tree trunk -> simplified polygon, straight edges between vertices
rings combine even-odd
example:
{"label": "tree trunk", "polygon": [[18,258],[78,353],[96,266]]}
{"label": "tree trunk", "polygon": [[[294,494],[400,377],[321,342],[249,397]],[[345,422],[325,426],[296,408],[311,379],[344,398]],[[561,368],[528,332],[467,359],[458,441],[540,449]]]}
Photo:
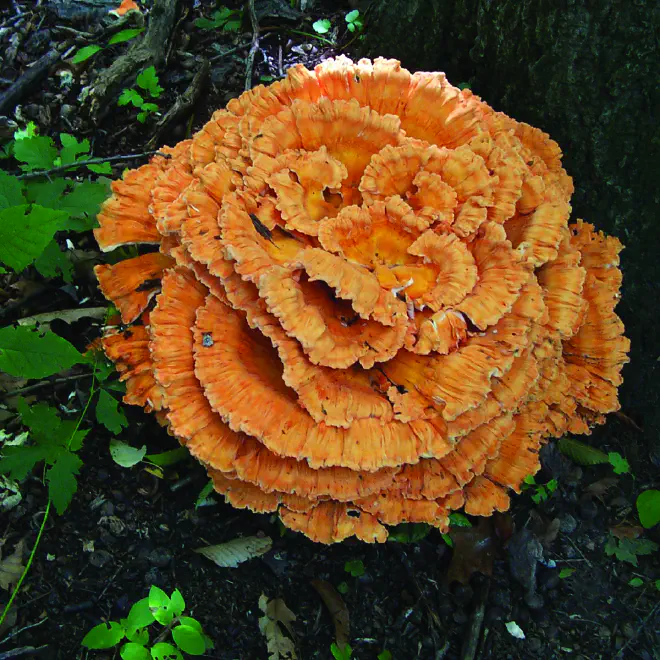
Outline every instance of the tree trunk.
{"label": "tree trunk", "polygon": [[[660,57],[657,45],[660,34],[660,3],[640,0],[373,0],[366,12],[364,56],[396,57],[410,70],[443,70],[454,84],[469,83],[471,89],[494,108],[548,132],[564,150],[563,164],[574,180],[573,218],[581,217],[605,231],[617,235],[627,247],[622,254],[624,283],[619,310],[632,342],[631,364],[624,369],[625,383],[621,391],[622,410],[644,428],[653,461],[660,465],[660,329],[657,307],[660,296],[660,230],[659,208],[660,144],[657,110],[660,105]],[[623,426],[610,421],[607,433],[622,434]],[[633,453],[639,437],[632,433],[627,438]]]}

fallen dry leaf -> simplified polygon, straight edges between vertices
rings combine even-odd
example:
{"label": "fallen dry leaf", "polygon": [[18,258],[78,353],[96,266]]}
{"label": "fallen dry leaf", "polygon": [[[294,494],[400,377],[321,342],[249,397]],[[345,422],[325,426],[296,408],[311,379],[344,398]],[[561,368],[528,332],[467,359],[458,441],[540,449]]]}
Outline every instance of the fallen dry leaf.
{"label": "fallen dry leaf", "polygon": [[244,562],[266,553],[272,548],[272,539],[269,537],[259,537],[252,536],[248,537],[237,538],[225,543],[220,544],[197,549],[194,552],[201,554],[209,559],[221,567],[235,567]]}
{"label": "fallen dry leaf", "polygon": [[263,593],[259,599],[259,606],[265,615],[259,619],[259,629],[266,638],[269,656],[269,660],[296,660],[295,646],[292,640],[283,633],[282,626],[293,636],[291,624],[297,617],[291,612],[282,599],[269,600]]}
{"label": "fallen dry leaf", "polygon": [[342,598],[333,585],[324,580],[316,579],[310,581],[315,590],[319,593],[331,616],[335,627],[335,636],[337,645],[340,649],[345,647],[349,640],[350,632],[350,625],[348,608]]}
{"label": "fallen dry leaf", "polygon": [[23,561],[24,541],[20,540],[16,545],[13,553],[0,561],[0,588],[9,590],[10,586],[17,583],[24,569]]}
{"label": "fallen dry leaf", "polygon": [[449,582],[456,581],[462,584],[467,584],[470,580],[471,575],[476,572],[480,572],[485,575],[491,576],[496,547],[492,520],[487,518],[481,518],[476,526],[469,528],[452,528],[449,534],[454,544],[452,559],[448,571],[447,578]]}
{"label": "fallen dry leaf", "polygon": [[615,477],[606,477],[595,482],[590,485],[584,490],[593,496],[601,500],[607,491],[613,487],[618,483],[618,479]]}
{"label": "fallen dry leaf", "polygon": [[621,525],[613,526],[609,528],[610,533],[615,537],[619,539],[633,539],[638,538],[644,533],[644,529],[639,526]]}

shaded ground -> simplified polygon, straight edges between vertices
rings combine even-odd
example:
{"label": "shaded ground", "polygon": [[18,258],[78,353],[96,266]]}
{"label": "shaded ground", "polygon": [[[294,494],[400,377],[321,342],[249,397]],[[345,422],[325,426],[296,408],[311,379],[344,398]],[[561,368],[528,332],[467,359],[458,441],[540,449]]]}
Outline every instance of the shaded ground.
{"label": "shaded ground", "polygon": [[[496,520],[493,529],[471,540],[462,529],[453,534],[456,545],[464,542],[469,560],[463,570],[452,558],[452,551],[435,531],[417,544],[389,543],[376,547],[350,542],[331,547],[318,546],[291,532],[282,535],[272,518],[237,511],[221,503],[195,509],[195,501],[206,480],[203,470],[191,461],[177,465],[171,479],[161,481],[137,467],[127,470],[113,463],[107,449],[110,436],[96,427],[86,439],[78,494],[64,516],[52,518],[17,603],[15,625],[0,632],[0,658],[14,648],[45,646],[39,657],[65,659],[86,657],[79,644],[86,631],[103,619],[119,619],[154,583],[169,592],[177,586],[217,647],[205,657],[228,659],[267,658],[266,646],[257,628],[259,595],[282,598],[297,616],[294,628],[300,658],[329,658],[334,632],[332,621],[309,581],[321,578],[336,586],[346,582],[354,657],[369,659],[388,648],[394,658],[459,658],[465,642],[476,629],[473,613],[485,609],[484,626],[476,641],[480,658],[658,658],[658,592],[652,583],[660,577],[657,557],[640,557],[638,569],[607,555],[604,549],[614,525],[629,529],[636,521],[634,498],[656,478],[647,449],[632,423],[615,415],[589,441],[606,451],[620,451],[630,460],[634,476],[613,477],[610,466],[580,469],[549,446],[537,484],[557,479],[558,489],[544,502],[535,505],[528,492],[515,499],[511,513]],[[117,46],[78,66],[62,63],[7,114],[20,125],[34,119],[45,136],[68,132],[93,140],[93,153],[98,156],[141,152],[152,133],[154,123],[139,124],[134,109],[113,107],[97,125],[80,110],[79,92],[126,47]],[[183,3],[189,14],[178,23],[171,56],[159,74],[165,93],[158,102],[165,111],[188,86],[204,57],[212,60],[211,83],[190,116],[168,131],[162,141],[172,144],[203,125],[212,112],[245,89],[245,64],[252,37],[248,20],[239,34],[198,30],[192,20],[213,10],[213,2]],[[70,38],[84,46],[89,38],[73,33],[93,31],[96,19],[88,14],[66,15],[64,2],[44,2],[33,8],[19,2],[0,12],[0,52],[4,52],[1,83],[5,88],[53,45]],[[253,83],[280,75],[280,69],[299,61],[309,66],[338,51],[320,41],[289,31],[311,32],[312,21],[327,16],[340,27],[339,40],[344,44],[352,38],[343,28],[345,12],[317,5],[313,11],[288,22],[278,16],[259,19],[264,27],[255,60]],[[39,312],[104,304],[89,274],[88,262],[81,258],[73,291],[58,280],[45,281],[29,269],[24,280],[7,281],[3,323]],[[219,569],[192,549],[252,534],[268,534],[275,542],[270,554],[234,569]],[[9,548],[23,537],[32,548],[46,499],[41,482],[33,477],[24,483],[23,502],[3,517],[2,533]],[[126,441],[158,452],[176,445],[152,419],[132,409]],[[44,386],[36,396],[64,406],[74,385],[78,401],[85,401],[87,380]],[[81,347],[98,335],[98,328],[84,320],[70,327],[63,323],[52,327]],[[100,259],[90,236],[83,236],[76,247],[92,260]],[[366,574],[354,579],[344,569],[346,561],[362,559]],[[504,625],[514,620],[525,633],[525,640],[514,639]],[[72,72],[71,84],[61,85],[63,70]],[[472,571],[479,565],[493,576],[487,579]],[[105,9],[102,0],[77,5]],[[469,582],[448,581],[448,570]],[[642,587],[628,586],[634,576],[643,579]],[[560,579],[560,569],[576,569],[570,576]],[[489,551],[474,558],[475,544]],[[11,637],[12,631],[39,624]]]}

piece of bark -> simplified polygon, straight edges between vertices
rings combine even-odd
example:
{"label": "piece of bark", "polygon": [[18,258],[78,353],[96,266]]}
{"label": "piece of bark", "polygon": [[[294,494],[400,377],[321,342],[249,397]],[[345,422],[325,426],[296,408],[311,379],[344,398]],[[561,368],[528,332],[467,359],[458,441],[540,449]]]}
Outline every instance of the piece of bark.
{"label": "piece of bark", "polygon": [[188,87],[181,96],[177,98],[174,104],[162,118],[157,123],[154,134],[147,144],[147,148],[152,149],[161,142],[162,137],[167,131],[171,127],[180,121],[191,113],[196,103],[207,84],[210,71],[210,66],[209,61],[205,59]]}
{"label": "piece of bark", "polygon": [[152,65],[157,67],[164,61],[172,35],[179,6],[179,0],[156,0],[151,10],[146,31],[143,38],[131,46],[125,54],[117,58],[110,67],[100,73],[94,82],[85,101],[91,118],[96,121],[102,119],[114,105],[111,101],[127,78],[138,73]]}

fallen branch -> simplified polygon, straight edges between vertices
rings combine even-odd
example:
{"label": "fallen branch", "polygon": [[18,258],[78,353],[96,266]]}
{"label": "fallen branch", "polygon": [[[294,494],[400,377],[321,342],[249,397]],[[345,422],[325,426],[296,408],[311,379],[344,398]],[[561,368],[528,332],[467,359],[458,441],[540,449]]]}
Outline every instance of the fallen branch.
{"label": "fallen branch", "polygon": [[253,32],[251,45],[246,62],[246,71],[245,90],[247,91],[251,89],[255,55],[259,44],[259,27],[254,5],[254,0],[248,0],[248,12]]}
{"label": "fallen branch", "polygon": [[121,84],[131,75],[151,66],[158,67],[163,61],[174,31],[175,19],[178,12],[179,0],[155,0],[151,10],[147,28],[142,39],[132,45],[126,53],[115,60],[111,66],[98,75],[85,102],[89,109],[89,113],[93,120],[97,121],[107,114],[111,106],[110,100],[115,94]]}
{"label": "fallen branch", "polygon": [[172,157],[168,154],[162,153],[158,151],[147,151],[143,153],[105,157],[101,157],[78,161],[76,163],[60,166],[46,170],[41,170],[22,174],[17,176],[18,179],[26,179],[44,176],[45,177],[89,165],[107,163],[120,162],[130,160],[156,155],[168,159]]}
{"label": "fallen branch", "polygon": [[147,148],[153,148],[156,144],[160,142],[161,138],[168,128],[192,112],[195,105],[206,85],[210,71],[210,65],[208,60],[203,60],[201,65],[190,84],[183,94],[177,98],[174,104],[156,125],[154,134],[147,144]]}

